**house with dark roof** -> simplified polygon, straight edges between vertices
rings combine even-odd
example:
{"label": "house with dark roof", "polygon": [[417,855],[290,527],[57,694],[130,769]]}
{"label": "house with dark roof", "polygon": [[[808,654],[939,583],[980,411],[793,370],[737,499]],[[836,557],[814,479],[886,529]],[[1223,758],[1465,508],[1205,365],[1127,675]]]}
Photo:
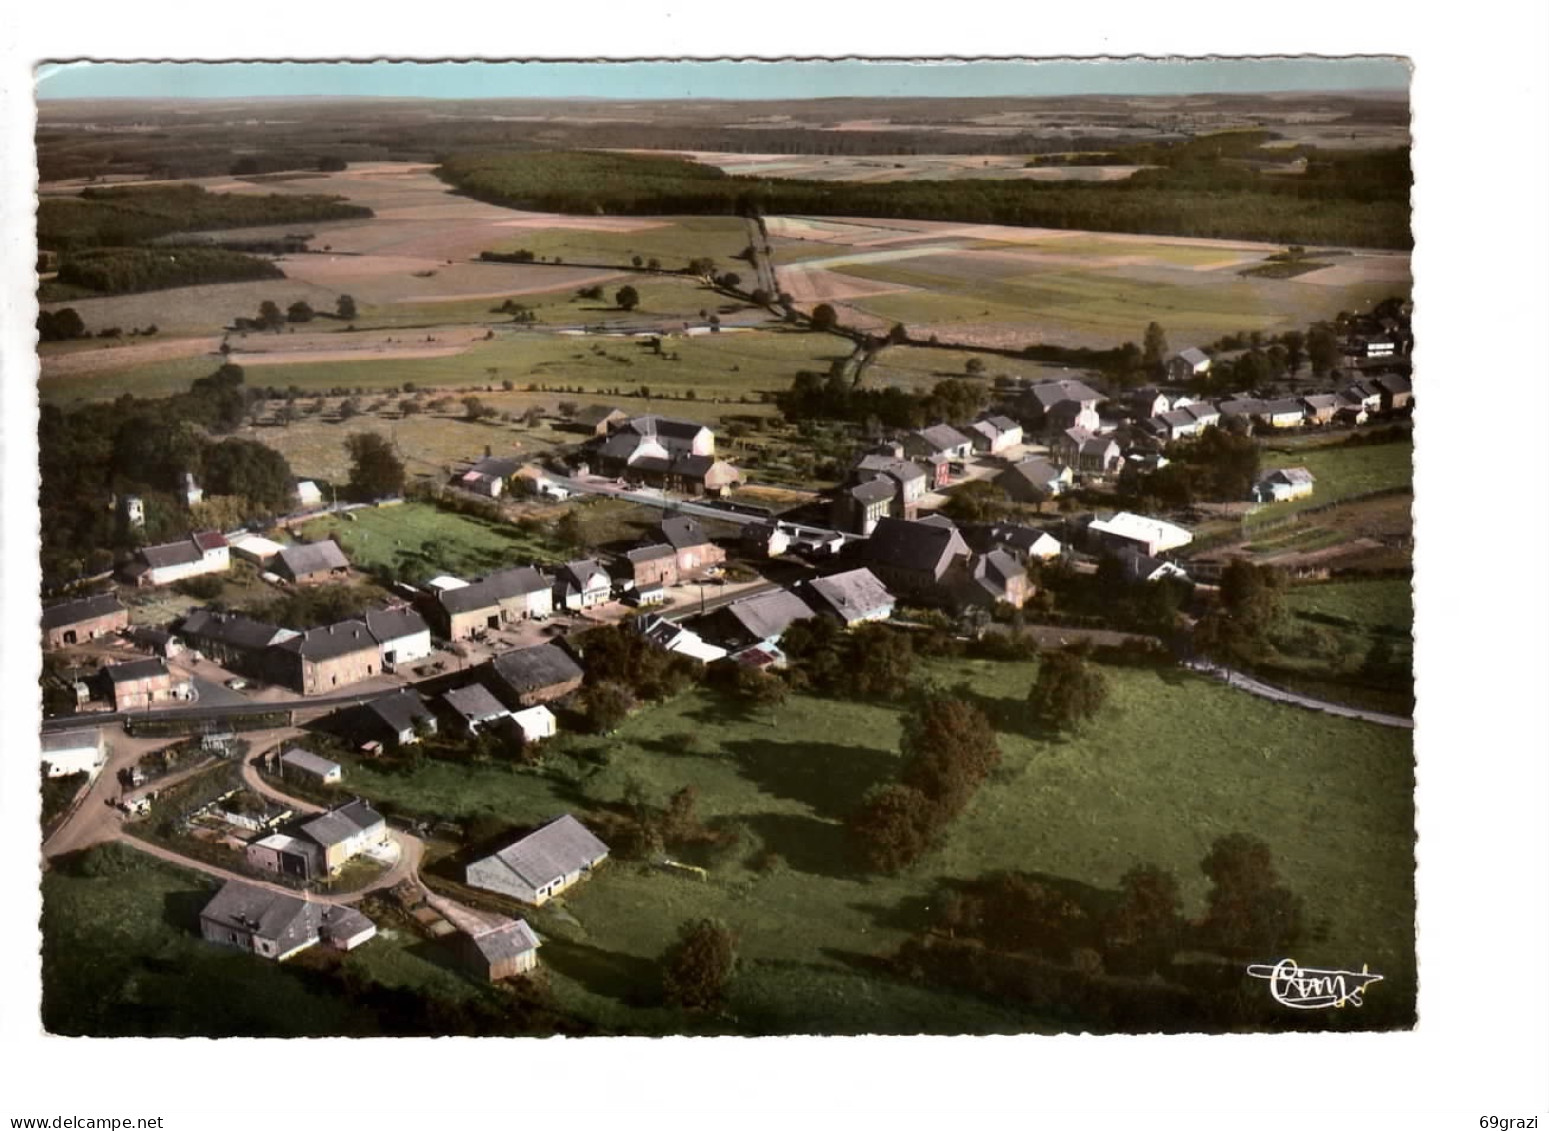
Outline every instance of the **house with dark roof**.
{"label": "house with dark roof", "polygon": [[1306,409],[1298,398],[1281,398],[1266,403],[1262,414],[1264,419],[1269,426],[1276,429],[1284,429],[1298,427],[1304,423]]}
{"label": "house with dark roof", "polygon": [[836,493],[830,519],[836,528],[847,532],[868,535],[874,530],[878,522],[892,514],[895,507],[895,484],[885,477],[878,475],[853,485],[840,487]]}
{"label": "house with dark roof", "polygon": [[473,934],[461,932],[456,935],[459,955],[464,966],[481,981],[494,982],[529,972],[537,967],[537,949],[541,944],[537,936],[523,919],[515,919]]}
{"label": "house with dark roof", "polygon": [[381,659],[381,670],[385,672],[395,671],[401,665],[407,665],[428,657],[432,650],[429,626],[420,614],[407,605],[368,610],[364,618],[369,633],[377,643]]}
{"label": "house with dark roof", "polygon": [[188,682],[175,676],[162,659],[154,658],[114,664],[102,669],[114,711],[127,711],[147,708],[154,705],[188,697]]}
{"label": "house with dark roof", "polygon": [[273,572],[295,583],[317,583],[340,579],[349,575],[350,563],[338,544],[329,538],[318,542],[291,545],[283,547],[272,564]]}
{"label": "house with dark roof", "polygon": [[196,576],[229,570],[229,545],[223,535],[217,532],[200,532],[172,542],[144,547],[137,551],[133,561],[122,571],[125,579],[139,586],[159,586]]}
{"label": "house with dark roof", "polygon": [[1184,569],[1173,562],[1151,556],[1135,548],[1125,548],[1112,555],[1112,560],[1116,562],[1122,579],[1132,584],[1146,584],[1167,579],[1190,580]]}
{"label": "house with dark roof", "polygon": [[622,476],[656,486],[698,494],[719,494],[741,481],[740,471],[715,458],[714,432],[701,423],[648,414],[626,420],[613,427],[611,433],[588,442],[585,452],[593,470],[603,475]]}
{"label": "house with dark roof", "polygon": [[904,454],[911,457],[925,457],[940,456],[950,460],[965,460],[973,453],[973,441],[955,428],[942,422],[909,433],[902,438]]}
{"label": "house with dark roof", "polygon": [[711,634],[720,642],[734,646],[744,646],[776,642],[790,624],[816,616],[815,610],[794,591],[778,589],[737,600],[716,610],[709,619]]}
{"label": "house with dark roof", "polygon": [[611,599],[612,579],[608,572],[594,559],[587,558],[568,562],[556,571],[553,590],[555,603],[560,607],[573,611],[589,608],[605,603]]}
{"label": "house with dark roof", "polygon": [[1336,394],[1310,394],[1300,398],[1305,414],[1306,422],[1310,424],[1326,424],[1334,419],[1339,407],[1339,400]]}
{"label": "house with dark roof", "polygon": [[579,688],[585,673],[568,652],[556,644],[546,643],[504,653],[490,660],[488,673],[491,689],[512,709],[523,708],[560,699]]}
{"label": "house with dark roof", "polygon": [[268,663],[273,681],[304,695],[325,695],[380,674],[382,669],[380,647],[364,621],[351,619],[302,632],[271,646],[268,651]]}
{"label": "house with dark roof", "polygon": [[440,698],[463,732],[470,735],[476,734],[483,728],[509,715],[510,711],[481,684],[476,683],[446,691]]}
{"label": "house with dark roof", "polygon": [[465,470],[455,475],[452,480],[453,486],[490,498],[499,498],[505,493],[511,477],[521,468],[521,462],[515,459],[498,457],[487,457],[474,463]]}
{"label": "house with dark roof", "polygon": [[1015,501],[1032,504],[1040,504],[1063,493],[1071,487],[1074,476],[1069,466],[1054,464],[1042,457],[1033,457],[1014,464],[996,477],[993,482]]}
{"label": "house with dark roof", "polygon": [[860,568],[815,579],[807,583],[804,592],[812,608],[821,614],[834,617],[847,627],[862,623],[885,620],[891,617],[895,604],[894,597],[870,569]]}
{"label": "house with dark roof", "polygon": [[790,547],[792,538],[792,528],[785,524],[776,520],[746,523],[741,530],[741,540],[744,551],[761,557],[772,558],[783,556]]}
{"label": "house with dark roof", "polygon": [[955,527],[917,521],[913,522],[889,518],[882,520],[860,549],[865,566],[887,587],[889,592],[903,599],[929,603],[941,597],[940,584],[956,559],[969,557],[971,550]]}
{"label": "house with dark roof", "polygon": [[993,608],[1001,604],[1020,609],[1037,590],[1028,576],[1026,564],[1015,555],[1003,549],[997,548],[985,553],[977,553],[968,558],[956,558],[943,580],[944,603],[956,609],[971,607]]}
{"label": "house with dark roof", "polygon": [[1380,395],[1379,409],[1384,412],[1391,412],[1409,407],[1412,401],[1412,383],[1409,378],[1399,374],[1384,374],[1373,377],[1371,383],[1377,387]]}
{"label": "house with dark roof", "polygon": [[931,480],[931,472],[919,463],[893,454],[891,450],[866,453],[856,463],[847,480],[852,485],[883,478],[892,484],[894,491],[892,508],[889,513],[892,517],[910,519],[916,517],[919,501],[927,491]]}
{"label": "house with dark roof", "polygon": [[1003,415],[985,415],[968,426],[968,435],[975,451],[988,454],[998,454],[1023,443],[1023,429],[1021,424]]}
{"label": "house with dark roof", "polygon": [[1046,530],[1010,523],[990,523],[966,527],[963,531],[965,538],[975,550],[982,553],[998,548],[1006,549],[1025,561],[1033,559],[1046,560],[1060,555],[1063,549],[1060,540]]}
{"label": "house with dark roof", "polygon": [[127,629],[129,624],[128,610],[119,599],[115,591],[66,601],[43,608],[41,622],[44,647],[51,649],[89,641]]}
{"label": "house with dark roof", "polygon": [[1171,411],[1173,404],[1169,394],[1156,386],[1146,386],[1132,391],[1124,398],[1126,406],[1135,420],[1140,421]]}
{"label": "house with dark roof", "polygon": [[1309,470],[1303,467],[1269,469],[1263,472],[1250,490],[1250,500],[1259,503],[1287,501],[1312,496],[1316,479]]}
{"label": "house with dark roof", "polygon": [[373,923],[358,911],[346,905],[310,901],[269,888],[234,880],[228,881],[200,913],[201,935],[206,941],[231,946],[274,961],[282,961],[320,942],[346,952],[366,942],[377,932]]}
{"label": "house with dark roof", "polygon": [[260,679],[269,678],[268,648],[297,636],[296,632],[237,614],[195,608],[184,618],[177,630],[185,645],[228,670]]}
{"label": "house with dark roof", "polygon": [[570,427],[593,436],[607,436],[610,431],[629,419],[628,413],[612,405],[589,405],[581,408],[570,419]]}
{"label": "house with dark roof", "polygon": [[345,710],[343,730],[360,745],[395,748],[418,742],[420,732],[436,733],[438,728],[436,718],[418,692],[409,688],[400,688],[398,692],[375,697],[358,707]]}
{"label": "house with dark roof", "polygon": [[712,542],[697,519],[683,515],[674,515],[663,519],[659,525],[661,542],[671,547],[675,554],[677,574],[680,579],[687,580],[704,576],[707,570],[725,561],[725,551]]}
{"label": "house with dark roof", "polygon": [[1267,407],[1266,402],[1258,398],[1240,397],[1221,401],[1216,404],[1223,421],[1235,418],[1251,422],[1256,418],[1263,419]]}
{"label": "house with dark roof", "polygon": [[573,816],[565,814],[496,853],[467,865],[466,882],[471,887],[506,895],[532,905],[542,905],[588,875],[606,859],[609,848]]}
{"label": "house with dark roof", "polygon": [[1080,380],[1074,379],[1056,379],[1034,383],[1026,388],[1023,398],[1023,406],[1026,414],[1046,430],[1054,426],[1051,415],[1060,405],[1073,404],[1075,408],[1062,410],[1062,415],[1080,417],[1089,412],[1095,420],[1097,404],[1103,399],[1102,395]]}
{"label": "house with dark roof", "polygon": [[1211,358],[1198,348],[1191,347],[1179,351],[1167,364],[1168,374],[1173,380],[1184,381],[1203,376],[1208,373],[1211,367]]}
{"label": "house with dark roof", "polygon": [[535,568],[519,567],[500,570],[467,584],[437,589],[434,605],[429,610],[443,636],[450,641],[466,640],[490,630],[497,630],[504,625],[527,619],[542,619],[552,615],[554,582]]}
{"label": "house with dark roof", "polygon": [[299,824],[297,833],[319,846],[324,868],[329,875],[336,875],[349,860],[366,851],[386,845],[390,839],[385,819],[365,802],[357,798],[305,820]]}

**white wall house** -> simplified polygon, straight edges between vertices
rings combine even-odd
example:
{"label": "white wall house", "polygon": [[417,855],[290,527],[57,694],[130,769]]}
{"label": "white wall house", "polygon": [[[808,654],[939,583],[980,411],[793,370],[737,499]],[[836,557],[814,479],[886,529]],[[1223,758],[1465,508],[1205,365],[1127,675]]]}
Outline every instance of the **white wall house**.
{"label": "white wall house", "polygon": [[383,671],[393,671],[401,666],[411,664],[427,658],[433,651],[429,626],[419,614],[410,609],[370,610],[365,617],[368,630],[377,641],[380,649]]}
{"label": "white wall house", "polygon": [[566,814],[497,853],[468,865],[465,878],[469,886],[508,895],[531,905],[541,905],[587,875],[607,857],[609,848],[573,817]]}
{"label": "white wall house", "polygon": [[131,570],[138,584],[159,586],[196,576],[229,570],[229,545],[222,534],[205,531],[176,542],[142,548],[138,553],[136,565]]}
{"label": "white wall house", "polygon": [[547,707],[541,704],[512,713],[511,717],[516,726],[520,728],[525,742],[530,743],[553,737],[557,732],[557,719]]}

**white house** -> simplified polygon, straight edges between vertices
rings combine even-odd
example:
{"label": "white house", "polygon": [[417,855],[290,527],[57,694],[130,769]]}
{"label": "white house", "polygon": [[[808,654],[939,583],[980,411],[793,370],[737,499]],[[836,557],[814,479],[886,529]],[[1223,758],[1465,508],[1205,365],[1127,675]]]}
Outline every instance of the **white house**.
{"label": "white house", "polygon": [[1181,350],[1168,364],[1169,375],[1176,380],[1185,380],[1207,374],[1211,367],[1211,358],[1198,348],[1191,347]]}
{"label": "white house", "polygon": [[300,509],[314,508],[322,505],[322,497],[320,489],[313,481],[307,480],[297,481],[295,488],[295,493]]}
{"label": "white house", "polygon": [[141,548],[136,555],[136,561],[127,568],[126,575],[136,584],[142,586],[161,586],[196,576],[229,570],[229,543],[219,532],[199,532],[179,541]]}
{"label": "white house", "polygon": [[294,747],[281,754],[280,759],[282,771],[286,776],[309,780],[319,784],[336,784],[342,780],[342,768],[339,764],[299,747]]}
{"label": "white house", "polygon": [[267,567],[282,551],[285,547],[279,543],[255,534],[242,534],[229,540],[229,550],[239,558],[249,561],[261,567]]}
{"label": "white house", "polygon": [[969,426],[970,438],[975,450],[996,454],[1023,443],[1023,429],[1020,424],[1002,415],[991,415],[978,420]]}
{"label": "white house", "polygon": [[399,666],[414,663],[429,656],[432,651],[430,627],[418,613],[407,607],[367,611],[364,618],[369,632],[379,645],[383,671],[395,671]]}
{"label": "white house", "polygon": [[568,563],[557,572],[554,590],[554,602],[569,610],[580,610],[604,603],[610,599],[612,583],[610,575],[594,559],[582,559]]}
{"label": "white house", "polygon": [[78,729],[45,733],[41,737],[42,766],[46,767],[48,777],[60,777],[81,772],[94,774],[106,760],[106,747],[103,732],[99,729]]}

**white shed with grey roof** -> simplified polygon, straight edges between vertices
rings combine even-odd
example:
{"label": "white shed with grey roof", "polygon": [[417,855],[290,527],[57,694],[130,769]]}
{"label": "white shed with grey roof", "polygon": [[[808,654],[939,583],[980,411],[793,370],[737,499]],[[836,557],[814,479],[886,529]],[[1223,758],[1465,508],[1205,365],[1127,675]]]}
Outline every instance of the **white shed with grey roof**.
{"label": "white shed with grey roof", "polygon": [[469,886],[510,896],[531,905],[541,905],[587,875],[608,856],[608,847],[571,815],[566,814],[497,853],[468,865],[465,878]]}
{"label": "white shed with grey roof", "polygon": [[339,764],[324,758],[300,747],[294,747],[281,754],[280,761],[284,775],[325,784],[333,784],[342,780],[342,768]]}

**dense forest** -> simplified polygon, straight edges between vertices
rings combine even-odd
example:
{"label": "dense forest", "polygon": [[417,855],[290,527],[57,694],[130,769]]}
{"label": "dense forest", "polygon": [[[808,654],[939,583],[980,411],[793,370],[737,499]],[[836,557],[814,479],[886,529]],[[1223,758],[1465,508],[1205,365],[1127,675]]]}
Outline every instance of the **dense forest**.
{"label": "dense forest", "polygon": [[57,282],[107,294],[121,294],[211,283],[284,278],[284,272],[271,261],[219,248],[181,247],[173,249],[128,248],[114,247],[66,253],[61,258]]}
{"label": "dense forest", "polygon": [[528,210],[608,214],[708,214],[767,213],[919,219],[1258,240],[1291,244],[1324,244],[1405,249],[1412,247],[1409,202],[1411,177],[1407,150],[1309,156],[1307,173],[1292,177],[1243,165],[1239,143],[1188,142],[1175,164],[1141,171],[1127,180],[1108,183],[1044,183],[1020,181],[922,181],[879,183],[765,179],[729,176],[715,168],[668,157],[613,153],[546,152],[457,154],[450,157],[437,170],[444,179],[475,199]]}
{"label": "dense forest", "polygon": [[[127,395],[114,402],[90,404],[68,412],[48,403],[40,408],[39,432],[41,559],[45,587],[53,589],[84,576],[111,568],[116,558],[137,544],[172,539],[199,526],[198,516],[174,499],[183,472],[193,473],[208,497],[237,499],[232,508],[246,519],[274,515],[289,509],[293,478],[284,456],[259,442],[222,436],[242,423],[249,403],[260,391],[246,387],[241,367],[227,364],[209,376],[195,381],[189,392],[162,399],[138,399]],[[146,500],[146,528],[133,533],[118,526],[113,507],[115,495],[139,494]]]}
{"label": "dense forest", "polygon": [[307,195],[212,193],[196,185],[86,188],[79,197],[44,197],[38,208],[38,247],[62,252],[90,248],[134,246],[171,233],[372,217],[370,208],[347,203],[337,196]]}

